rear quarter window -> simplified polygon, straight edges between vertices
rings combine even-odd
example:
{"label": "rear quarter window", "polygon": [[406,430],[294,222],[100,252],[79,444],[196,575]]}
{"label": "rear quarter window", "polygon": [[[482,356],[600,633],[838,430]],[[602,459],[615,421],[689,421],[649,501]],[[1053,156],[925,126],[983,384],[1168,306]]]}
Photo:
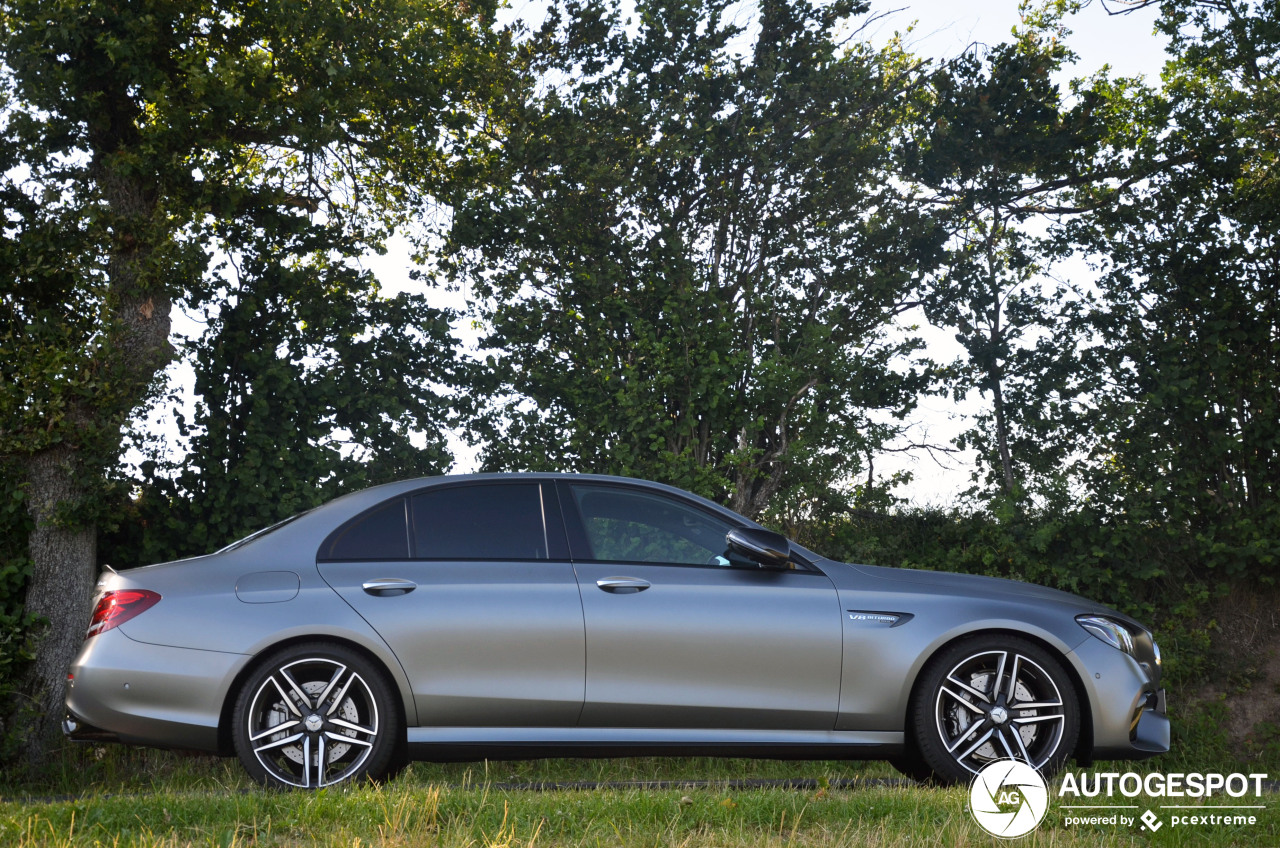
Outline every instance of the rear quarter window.
{"label": "rear quarter window", "polygon": [[370,509],[344,524],[327,538],[321,547],[318,559],[324,561],[377,560],[394,560],[407,559],[409,551],[408,530],[405,498],[399,497]]}

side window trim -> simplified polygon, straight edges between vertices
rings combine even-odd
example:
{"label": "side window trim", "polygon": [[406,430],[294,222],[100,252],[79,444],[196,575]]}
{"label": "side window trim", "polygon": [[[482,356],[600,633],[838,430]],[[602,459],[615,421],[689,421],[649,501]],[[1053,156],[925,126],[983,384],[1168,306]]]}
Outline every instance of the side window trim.
{"label": "side window trim", "polygon": [[556,487],[568,544],[570,560],[576,562],[591,562],[596,561],[570,487],[570,481],[561,479],[556,481]]}
{"label": "side window trim", "polygon": [[563,506],[561,497],[555,480],[539,480],[542,497],[544,532],[547,538],[548,561],[557,562],[570,562],[570,549],[564,516],[566,511]]}

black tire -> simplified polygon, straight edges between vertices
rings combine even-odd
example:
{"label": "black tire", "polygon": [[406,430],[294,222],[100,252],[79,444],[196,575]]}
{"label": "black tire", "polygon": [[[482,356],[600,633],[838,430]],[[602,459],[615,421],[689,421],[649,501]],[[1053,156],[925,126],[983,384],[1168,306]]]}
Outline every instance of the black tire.
{"label": "black tire", "polygon": [[1031,641],[1017,636],[989,634],[964,639],[943,649],[929,661],[922,672],[908,715],[909,745],[903,764],[913,770],[926,769],[935,783],[946,784],[968,782],[989,761],[1012,758],[1028,763],[1047,777],[1061,769],[1076,748],[1080,730],[1079,696],[1057,655]]}
{"label": "black tire", "polygon": [[323,643],[293,645],[268,656],[243,684],[234,707],[232,735],[236,753],[248,773],[262,785],[279,788],[310,788],[385,779],[401,760],[403,728],[395,702],[395,692],[382,670],[360,653],[345,646]]}
{"label": "black tire", "polygon": [[888,760],[889,764],[900,773],[918,783],[929,785],[936,783],[936,777],[932,770],[924,761],[912,733],[907,733],[903,753]]}

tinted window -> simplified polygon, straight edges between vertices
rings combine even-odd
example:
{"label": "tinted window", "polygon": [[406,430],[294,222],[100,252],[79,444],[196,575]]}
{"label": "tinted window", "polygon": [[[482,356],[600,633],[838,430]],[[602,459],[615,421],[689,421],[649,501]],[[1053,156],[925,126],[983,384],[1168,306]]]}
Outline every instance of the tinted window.
{"label": "tinted window", "polygon": [[659,563],[727,565],[725,536],[732,525],[695,508],[663,496],[604,486],[572,485],[572,489],[595,560]]}
{"label": "tinted window", "polygon": [[346,524],[328,538],[320,550],[319,559],[326,560],[406,559],[408,555],[408,540],[404,498],[396,498],[361,515]]}
{"label": "tinted window", "polygon": [[412,500],[415,546],[415,556],[420,559],[447,559],[526,560],[547,559],[547,541],[544,527],[540,484],[524,483],[453,486],[429,490],[415,495]]}

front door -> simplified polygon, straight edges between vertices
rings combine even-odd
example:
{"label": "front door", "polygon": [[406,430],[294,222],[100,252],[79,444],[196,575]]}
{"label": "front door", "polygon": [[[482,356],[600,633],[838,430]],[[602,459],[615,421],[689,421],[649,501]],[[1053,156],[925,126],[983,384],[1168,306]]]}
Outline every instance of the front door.
{"label": "front door", "polygon": [[724,536],[734,523],[694,502],[652,489],[600,482],[562,482],[559,487],[585,615],[587,660],[583,726],[832,730],[837,717],[842,655],[841,610],[835,588],[823,573],[803,566],[792,569],[761,568],[727,553]]}

